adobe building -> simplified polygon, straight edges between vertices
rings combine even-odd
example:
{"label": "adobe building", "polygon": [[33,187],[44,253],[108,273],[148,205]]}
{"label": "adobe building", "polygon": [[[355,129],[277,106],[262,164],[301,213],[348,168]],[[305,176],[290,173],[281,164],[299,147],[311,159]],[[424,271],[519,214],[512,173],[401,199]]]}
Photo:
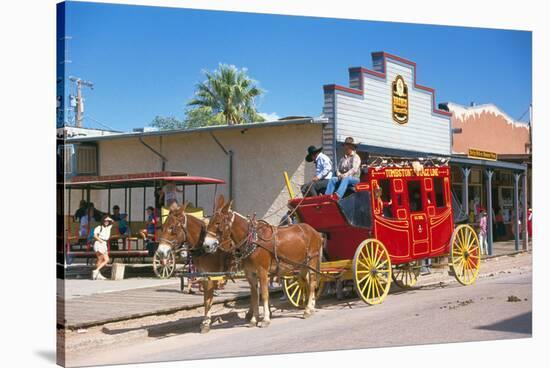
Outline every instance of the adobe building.
{"label": "adobe building", "polygon": [[[498,240],[514,239],[514,200],[516,180],[520,180],[519,188],[520,221],[524,210],[524,200],[529,208],[531,205],[531,138],[529,124],[515,121],[493,104],[472,105],[467,107],[452,103],[447,103],[441,106],[453,114],[451,120],[453,131],[453,156],[463,159],[476,154],[492,155],[497,161],[518,163],[527,165],[528,170],[526,176],[518,176],[518,172],[511,168],[500,168],[495,170],[491,181],[492,207],[494,212],[493,219],[498,221],[494,229],[494,234]],[[481,167],[474,165],[453,166],[453,189],[460,199],[464,196],[468,199],[465,209],[470,215],[478,216],[480,207],[487,208],[488,196],[486,175]],[[469,188],[465,194],[463,183],[467,179]],[[526,193],[523,186],[527,188]]]}
{"label": "adobe building", "polygon": [[[299,185],[314,176],[314,166],[304,160],[308,145],[321,145],[323,122],[312,118],[297,118],[289,120],[241,125],[207,127],[187,130],[177,130],[138,132],[89,137],[74,137],[66,140],[66,145],[71,145],[72,156],[66,169],[67,177],[79,176],[114,175],[167,171],[188,173],[188,175],[210,177],[224,180],[227,184],[216,187],[208,186],[199,189],[195,199],[195,186],[185,187],[185,193],[179,193],[178,201],[182,202],[184,198],[195,206],[202,207],[207,215],[212,215],[215,194],[222,194],[233,201],[235,209],[244,214],[257,214],[258,218],[265,218],[276,225],[288,210],[286,205],[289,198],[283,175],[287,171],[295,191],[299,193]],[[99,191],[92,191],[90,199],[99,210],[108,211],[109,204],[118,204],[124,214],[131,208],[130,219],[144,219],[144,208],[154,204],[154,193],[152,188],[145,190],[138,188],[132,190],[131,203],[126,203],[127,194],[121,189],[112,189],[111,198]],[[81,198],[86,199],[86,194],[73,190],[66,196],[71,198],[70,208],[73,212]],[[66,214],[69,207],[66,203]]]}

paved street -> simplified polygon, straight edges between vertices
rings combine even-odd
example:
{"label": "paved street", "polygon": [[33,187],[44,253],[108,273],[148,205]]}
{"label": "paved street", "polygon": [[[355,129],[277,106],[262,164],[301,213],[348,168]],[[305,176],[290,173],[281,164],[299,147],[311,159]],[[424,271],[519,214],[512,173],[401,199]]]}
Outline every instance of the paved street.
{"label": "paved street", "polygon": [[[223,321],[215,323],[210,333],[203,335],[197,333],[199,314],[195,314],[193,324],[184,323],[180,320],[164,323],[164,328],[155,330],[153,321],[144,329],[149,331],[137,339],[121,341],[97,348],[68,352],[67,361],[68,366],[190,359],[299,352],[353,348],[361,348],[466,341],[531,337],[532,284],[530,266],[532,257],[526,254],[516,257],[507,257],[515,260],[515,266],[497,267],[510,260],[495,261],[492,266],[494,271],[479,279],[475,285],[466,288],[453,282],[445,286],[428,286],[412,291],[399,291],[391,293],[382,305],[370,307],[354,298],[340,301],[333,298],[325,298],[319,302],[320,308],[312,318],[306,320],[300,319],[300,312],[287,306],[274,298],[275,307],[284,308],[275,310],[271,326],[266,329],[248,328],[243,324],[244,304],[217,310]],[[133,329],[114,326],[101,331],[115,335]]]}

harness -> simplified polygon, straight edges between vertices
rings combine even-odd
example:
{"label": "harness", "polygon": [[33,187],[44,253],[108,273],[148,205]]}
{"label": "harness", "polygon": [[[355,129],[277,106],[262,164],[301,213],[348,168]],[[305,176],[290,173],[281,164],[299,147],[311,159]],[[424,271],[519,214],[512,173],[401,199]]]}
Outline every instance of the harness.
{"label": "harness", "polygon": [[[221,248],[224,251],[233,255],[234,265],[239,269],[242,262],[249,257],[259,248],[263,249],[271,254],[275,261],[276,268],[274,273],[279,274],[281,262],[286,263],[299,268],[306,268],[318,274],[322,274],[308,264],[312,259],[320,256],[320,253],[313,255],[309,255],[309,244],[307,245],[304,263],[298,263],[278,254],[277,249],[279,243],[277,237],[277,228],[263,220],[255,221],[255,218],[247,218],[248,232],[246,237],[240,243],[235,243],[231,235],[221,241],[220,244],[221,245],[231,241],[232,245],[228,252]],[[262,238],[258,233],[257,224],[262,223],[271,229],[273,236],[269,239]],[[236,212],[230,211],[231,215],[231,219],[224,224],[224,234],[229,231],[230,232],[234,222]],[[271,242],[272,249],[261,243]],[[209,232],[210,236],[216,236],[216,234]],[[303,234],[303,229],[299,227]]]}

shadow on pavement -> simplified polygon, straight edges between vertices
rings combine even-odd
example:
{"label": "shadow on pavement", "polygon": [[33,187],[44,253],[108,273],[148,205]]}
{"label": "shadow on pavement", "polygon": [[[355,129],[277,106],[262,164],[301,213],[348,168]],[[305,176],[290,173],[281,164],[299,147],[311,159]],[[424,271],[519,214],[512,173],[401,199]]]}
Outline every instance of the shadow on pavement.
{"label": "shadow on pavement", "polygon": [[533,335],[532,334],[532,312],[528,312],[509,319],[504,320],[490,325],[476,327],[478,329],[518,333]]}

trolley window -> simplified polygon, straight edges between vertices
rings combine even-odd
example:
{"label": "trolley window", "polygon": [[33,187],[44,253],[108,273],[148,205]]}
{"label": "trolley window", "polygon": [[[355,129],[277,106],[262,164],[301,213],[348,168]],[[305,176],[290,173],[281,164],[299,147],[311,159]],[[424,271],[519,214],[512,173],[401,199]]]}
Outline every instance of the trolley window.
{"label": "trolley window", "polygon": [[411,212],[418,212],[423,210],[423,205],[421,193],[421,184],[419,180],[412,180],[407,183],[408,191],[409,206]]}
{"label": "trolley window", "polygon": [[436,177],[434,180],[435,201],[436,207],[437,207],[441,208],[446,206],[444,193],[443,178]]}

